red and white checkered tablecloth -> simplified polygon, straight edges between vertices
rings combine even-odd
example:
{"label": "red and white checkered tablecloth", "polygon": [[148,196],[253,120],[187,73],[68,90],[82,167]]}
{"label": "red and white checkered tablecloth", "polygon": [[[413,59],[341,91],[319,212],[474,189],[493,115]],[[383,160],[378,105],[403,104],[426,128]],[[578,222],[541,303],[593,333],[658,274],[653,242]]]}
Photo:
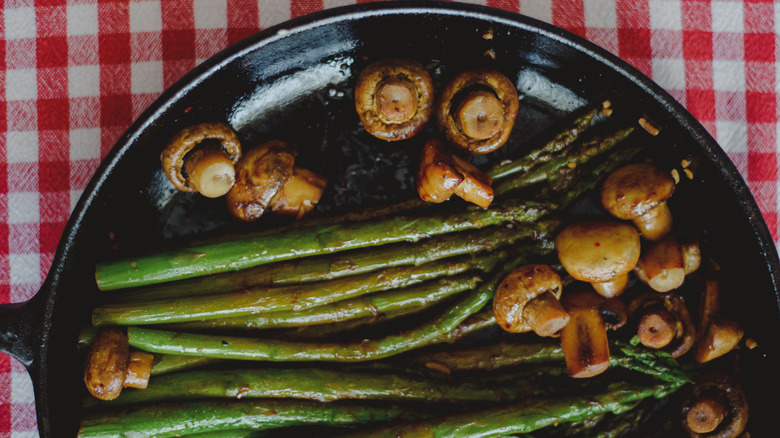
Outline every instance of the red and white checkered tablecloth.
{"label": "red and white checkered tablecloth", "polygon": [[[169,85],[206,58],[255,31],[310,12],[357,2],[350,0],[1,0],[0,45],[0,303],[25,301],[35,294],[48,271],[57,244],[72,209],[97,166],[132,121]],[[780,2],[753,0],[717,1],[664,0],[472,0],[479,3],[532,16],[574,32],[617,54],[652,78],[678,100],[712,133],[736,164],[756,198],[774,238],[778,238],[778,114]],[[0,438],[38,437],[31,381],[20,363],[0,353]]]}

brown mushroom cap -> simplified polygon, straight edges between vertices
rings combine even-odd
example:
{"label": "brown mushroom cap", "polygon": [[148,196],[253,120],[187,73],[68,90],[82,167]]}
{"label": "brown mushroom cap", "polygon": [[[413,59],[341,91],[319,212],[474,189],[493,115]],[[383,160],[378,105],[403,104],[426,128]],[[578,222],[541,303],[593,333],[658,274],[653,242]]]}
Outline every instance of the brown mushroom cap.
{"label": "brown mushroom cap", "polygon": [[[643,329],[642,324],[647,325],[646,329],[658,324],[665,324],[664,330],[670,330],[671,337],[664,344],[652,345],[654,340],[647,337],[648,333],[639,333],[639,338],[643,345],[653,348],[661,349],[676,358],[686,354],[694,345],[697,335],[697,328],[689,311],[684,298],[680,295],[674,292],[663,294],[658,294],[654,292],[647,292],[633,299],[629,305],[629,313],[632,319],[636,321],[639,332]],[[650,315],[654,317],[652,321],[645,320],[644,317]],[[664,317],[670,317],[673,322],[664,321]]]}
{"label": "brown mushroom cap", "polygon": [[557,272],[548,265],[540,264],[532,264],[520,267],[507,275],[497,289],[493,302],[493,310],[497,322],[504,330],[515,333],[526,332],[532,330],[541,336],[551,336],[557,333],[569,320],[568,315],[558,301],[563,287],[561,279]]}
{"label": "brown mushroom cap", "polygon": [[87,355],[84,368],[84,382],[90,394],[101,400],[112,400],[119,396],[124,386],[128,370],[129,358],[129,346],[127,336],[121,330],[114,328],[108,328],[98,334]]}
{"label": "brown mushroom cap", "polygon": [[572,224],[563,229],[555,239],[555,245],[559,260],[568,273],[577,280],[595,283],[612,281],[615,277],[627,274],[635,267],[640,255],[640,241],[638,233],[634,227],[623,223],[608,221],[586,221]]}
{"label": "brown mushroom cap", "polygon": [[296,148],[290,143],[278,140],[271,140],[245,152],[244,156],[236,163],[236,182],[226,196],[226,201],[229,211],[237,218],[244,221],[253,221],[261,217],[269,208],[272,200],[280,190],[288,181],[293,173]]}
{"label": "brown mushroom cap", "polygon": [[[730,376],[722,372],[711,372],[698,378],[691,392],[682,405],[681,416],[683,428],[688,436],[692,438],[737,438],[745,431],[749,417],[749,406],[746,394],[739,384]],[[720,413],[720,406],[715,409],[706,409],[705,412],[711,412],[722,416],[710,432],[702,433],[696,431],[698,425],[691,424],[691,420],[702,421],[694,415],[689,415],[691,410],[696,408],[702,399],[717,400],[726,410],[725,416]],[[708,429],[714,425],[709,425]]]}
{"label": "brown mushroom cap", "polygon": [[185,161],[185,156],[203,141],[210,139],[219,141],[227,156],[235,164],[241,156],[241,143],[232,128],[225,123],[217,122],[207,122],[184,128],[172,137],[161,154],[161,163],[163,172],[178,190],[189,192],[197,191],[196,187],[189,182],[182,172]]}
{"label": "brown mushroom cap", "polygon": [[365,68],[358,77],[355,92],[355,107],[362,124],[369,133],[378,138],[389,141],[405,140],[412,137],[421,131],[429,119],[433,111],[434,89],[433,80],[427,70],[417,61],[406,59],[386,59],[372,64]]}
{"label": "brown mushroom cap", "polygon": [[506,142],[512,130],[519,106],[519,98],[515,85],[505,76],[496,70],[488,69],[480,69],[460,73],[447,84],[437,103],[436,115],[440,131],[450,143],[471,154],[484,154],[496,150]]}
{"label": "brown mushroom cap", "polygon": [[604,182],[601,191],[601,200],[604,208],[617,218],[625,220],[630,220],[646,213],[667,200],[673,194],[675,187],[674,180],[670,174],[654,164],[648,162],[625,165],[611,173]]}

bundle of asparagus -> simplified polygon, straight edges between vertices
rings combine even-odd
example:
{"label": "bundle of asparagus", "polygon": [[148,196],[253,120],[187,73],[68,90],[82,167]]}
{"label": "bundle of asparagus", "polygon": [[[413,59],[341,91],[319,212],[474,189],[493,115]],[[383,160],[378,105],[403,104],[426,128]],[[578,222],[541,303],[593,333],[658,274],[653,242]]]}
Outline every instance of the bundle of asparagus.
{"label": "bundle of asparagus", "polygon": [[[645,384],[622,382],[609,386],[598,378],[587,384],[591,392],[587,397],[569,392],[560,347],[554,344],[514,344],[497,346],[505,353],[515,348],[526,349],[497,360],[496,352],[486,349],[494,368],[503,363],[509,370],[500,383],[497,379],[448,379],[446,374],[421,371],[419,364],[443,360],[401,354],[436,344],[453,344],[472,333],[496,325],[489,304],[500,281],[518,266],[548,257],[565,209],[599,182],[611,170],[633,157],[640,149],[616,147],[635,131],[631,126],[603,135],[583,136],[594,124],[598,110],[582,112],[561,132],[519,159],[493,166],[486,173],[495,180],[496,203],[487,209],[474,207],[434,208],[417,199],[331,218],[307,219],[281,229],[260,232],[237,240],[214,241],[145,256],[100,263],[96,269],[97,286],[111,295],[111,302],[97,307],[93,314],[93,327],[123,327],[130,347],[156,355],[149,389],[124,391],[115,401],[89,402],[79,435],[83,437],[126,436],[255,436],[263,430],[311,425],[329,426],[331,432],[344,427],[369,436],[397,436],[422,430],[435,431],[435,436],[496,436],[525,433],[555,424],[574,423],[572,430],[600,423],[588,419],[629,410],[647,397],[663,397],[688,381],[672,360],[625,345],[615,345],[612,366],[657,379]],[[335,333],[410,316],[427,318],[372,338],[353,341],[333,339]],[[460,348],[449,357],[466,356],[470,364],[482,364],[477,352]],[[290,326],[305,337],[280,336]],[[444,366],[448,373],[461,371],[454,362]],[[285,368],[256,364],[283,361]],[[365,431],[370,424],[380,424],[380,429]],[[522,191],[532,187],[534,195]]]}

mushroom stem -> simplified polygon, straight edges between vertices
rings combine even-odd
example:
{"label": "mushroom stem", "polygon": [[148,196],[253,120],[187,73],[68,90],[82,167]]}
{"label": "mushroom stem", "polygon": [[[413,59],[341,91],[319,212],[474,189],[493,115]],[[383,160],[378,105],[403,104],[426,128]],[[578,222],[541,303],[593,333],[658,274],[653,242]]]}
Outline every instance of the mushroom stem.
{"label": "mushroom stem", "polygon": [[375,92],[375,103],[377,111],[382,118],[389,123],[400,123],[411,119],[416,113],[418,106],[418,98],[416,89],[410,81],[399,77],[392,77],[382,80],[377,86]]}
{"label": "mushroom stem", "polygon": [[125,377],[124,387],[129,387],[141,389],[145,389],[148,385],[151,374],[151,370],[154,362],[154,356],[150,353],[141,351],[130,352],[126,379]]}
{"label": "mushroom stem", "polygon": [[222,149],[220,145],[210,144],[190,152],[184,159],[184,169],[189,177],[190,184],[199,192],[203,195],[210,198],[215,198],[223,195],[227,193],[233,185],[235,180],[235,171],[233,161]]}
{"label": "mushroom stem", "polygon": [[652,241],[658,240],[667,235],[671,230],[673,226],[673,220],[671,211],[666,202],[662,203],[639,216],[635,217],[632,221],[645,239]]}
{"label": "mushroom stem", "polygon": [[589,290],[581,290],[562,295],[562,305],[570,316],[570,321],[560,332],[561,343],[566,363],[570,376],[576,378],[588,378],[602,373],[608,368],[610,357],[606,325],[601,316],[600,306],[604,298]]}
{"label": "mushroom stem", "polygon": [[611,280],[604,282],[592,282],[591,285],[600,295],[606,298],[613,298],[621,295],[627,286],[629,278],[627,274],[617,275]]}
{"label": "mushroom stem", "polygon": [[685,420],[688,426],[694,433],[705,434],[715,431],[722,422],[728,413],[728,407],[725,401],[721,397],[709,396],[702,396],[693,403],[687,413]]}
{"label": "mushroom stem", "polygon": [[667,346],[674,338],[676,330],[676,323],[675,319],[670,312],[664,309],[652,309],[643,314],[638,323],[637,334],[640,342],[644,345],[650,348],[659,349]]}
{"label": "mushroom stem", "polygon": [[322,196],[327,183],[327,180],[322,176],[310,170],[296,166],[294,166],[291,177],[280,190],[270,204],[273,211],[278,214],[295,216],[298,220],[313,210],[318,203]]}
{"label": "mushroom stem", "polygon": [[700,363],[708,362],[729,352],[737,345],[744,335],[744,330],[741,324],[734,321],[723,318],[718,315],[720,308],[720,298],[719,283],[716,279],[708,278],[705,282],[700,303],[699,314],[699,330],[700,336],[696,343],[694,354],[696,361]]}
{"label": "mushroom stem", "polygon": [[555,336],[569,321],[569,315],[552,292],[544,292],[528,302],[523,310],[523,314],[529,326],[537,335],[545,337]]}
{"label": "mushroom stem", "polygon": [[463,134],[473,139],[482,140],[490,138],[499,133],[502,127],[503,122],[504,108],[502,103],[495,94],[485,90],[476,90],[468,93],[462,100],[458,106],[454,115],[455,120]]}
{"label": "mushroom stem", "polygon": [[634,271],[639,279],[657,292],[668,292],[682,286],[686,276],[699,268],[701,260],[700,248],[697,240],[694,236],[682,235],[670,235],[650,245],[647,251],[641,256]]}
{"label": "mushroom stem", "polygon": [[436,138],[430,138],[423,148],[417,180],[417,190],[421,199],[427,202],[441,203],[449,199],[453,193],[468,202],[473,203],[486,209],[491,203],[495,195],[491,186],[492,180],[479,169],[468,161],[447,150],[442,141]]}

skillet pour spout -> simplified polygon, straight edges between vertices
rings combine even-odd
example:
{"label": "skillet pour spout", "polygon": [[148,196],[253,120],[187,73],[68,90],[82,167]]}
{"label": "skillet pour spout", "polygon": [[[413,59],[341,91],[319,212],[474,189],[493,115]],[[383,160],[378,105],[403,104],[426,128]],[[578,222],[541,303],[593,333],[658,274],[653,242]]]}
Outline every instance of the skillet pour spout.
{"label": "skillet pour spout", "polygon": [[[21,360],[33,379],[40,436],[45,437],[76,437],[85,390],[81,375],[82,358],[75,347],[79,330],[90,322],[90,312],[101,297],[95,283],[95,262],[155,250],[207,233],[232,232],[264,225],[238,225],[227,215],[223,199],[212,200],[176,191],[161,172],[159,157],[164,141],[184,127],[209,120],[229,122],[244,143],[256,145],[267,139],[283,139],[299,146],[296,161],[332,181],[345,181],[328,187],[316,209],[325,214],[416,196],[414,178],[419,152],[435,128],[430,125],[414,138],[389,144],[366,133],[356,115],[352,93],[357,75],[372,62],[393,57],[414,59],[430,68],[437,91],[459,72],[487,63],[511,79],[522,94],[521,107],[508,142],[489,156],[474,158],[478,167],[522,154],[527,140],[584,106],[600,104],[605,96],[617,91],[632,106],[623,113],[636,120],[645,113],[663,125],[652,153],[660,163],[672,168],[683,159],[695,164],[695,175],[670,201],[670,208],[680,212],[679,227],[708,230],[702,245],[723,268],[724,308],[746,324],[746,333],[754,334],[760,349],[746,354],[747,396],[760,401],[774,395],[778,387],[766,383],[777,375],[780,325],[778,298],[780,266],[775,245],[753,197],[734,165],[705,129],[675,100],[645,76],[610,53],[570,33],[525,16],[476,5],[444,2],[381,2],[329,9],[269,28],[238,43],[201,64],[160,96],[118,141],[87,186],[66,227],[51,270],[39,293],[28,302],[0,306],[0,350]],[[771,404],[758,404],[751,414],[750,431],[756,436],[772,436],[776,431]],[[114,251],[109,236],[115,236],[124,243]],[[496,55],[489,60],[483,55],[489,51]]]}

